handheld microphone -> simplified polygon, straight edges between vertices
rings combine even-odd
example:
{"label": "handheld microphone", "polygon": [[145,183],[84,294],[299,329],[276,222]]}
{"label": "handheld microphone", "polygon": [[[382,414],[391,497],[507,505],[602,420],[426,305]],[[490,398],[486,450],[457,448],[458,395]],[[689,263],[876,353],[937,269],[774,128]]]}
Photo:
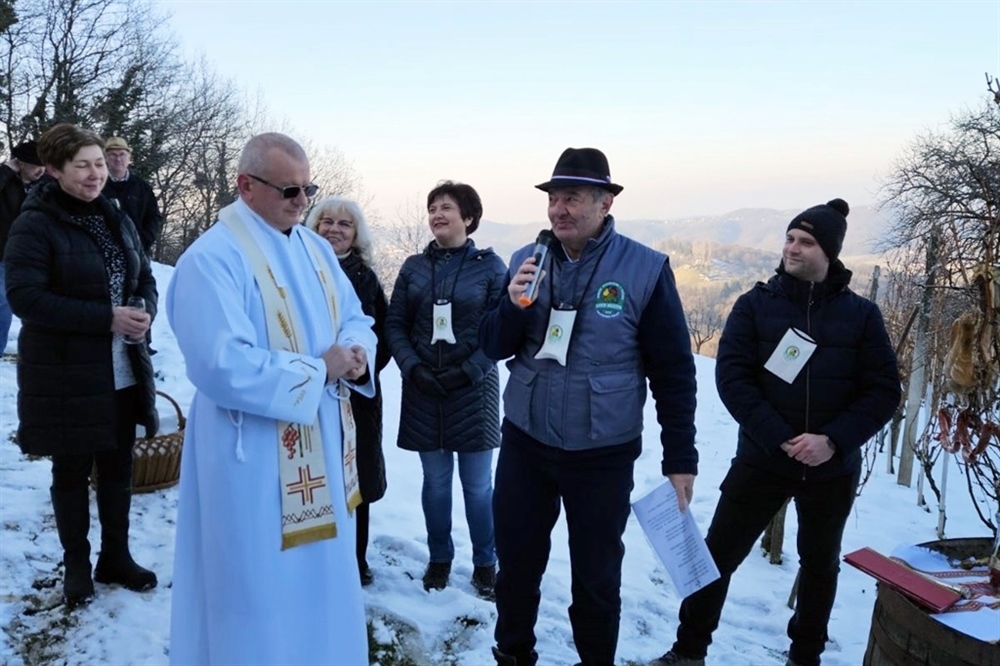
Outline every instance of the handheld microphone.
{"label": "handheld microphone", "polygon": [[549,243],[555,238],[549,229],[544,229],[537,236],[533,255],[537,269],[534,279],[526,285],[526,290],[518,299],[519,304],[526,307],[533,303],[536,297],[537,285],[541,276],[542,265],[547,255],[549,247]]}

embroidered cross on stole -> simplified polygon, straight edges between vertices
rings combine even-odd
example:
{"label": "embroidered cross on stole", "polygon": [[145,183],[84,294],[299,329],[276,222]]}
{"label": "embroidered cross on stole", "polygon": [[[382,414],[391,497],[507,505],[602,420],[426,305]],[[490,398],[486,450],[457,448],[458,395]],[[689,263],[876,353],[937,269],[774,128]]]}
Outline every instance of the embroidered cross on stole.
{"label": "embroidered cross on stole", "polygon": [[[317,418],[316,424],[308,425],[276,420],[276,435],[279,464],[282,510],[282,550],[337,536],[337,528],[332,505],[324,455],[324,442]],[[278,284],[263,252],[233,204],[220,210],[219,220],[232,231],[253,269],[256,282],[262,294],[270,349],[303,353],[298,336],[302,329],[298,315],[287,298],[286,290]],[[351,514],[361,501],[356,463],[356,429],[347,386],[338,380],[336,391],[341,413],[344,489],[348,509]],[[320,282],[328,307],[335,336],[339,336],[339,309],[331,268],[320,251],[303,238]],[[297,401],[302,399],[303,387],[325,374],[325,369],[301,361],[304,379],[291,389],[298,393],[289,398]]]}

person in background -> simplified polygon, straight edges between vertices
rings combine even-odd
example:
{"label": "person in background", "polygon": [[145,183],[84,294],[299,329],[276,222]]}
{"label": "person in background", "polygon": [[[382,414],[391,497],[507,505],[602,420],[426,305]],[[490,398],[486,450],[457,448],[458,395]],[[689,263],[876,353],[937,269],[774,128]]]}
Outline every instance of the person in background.
{"label": "person in background", "polygon": [[196,389],[186,428],[178,504],[169,654],[170,664],[369,664],[364,605],[356,565],[354,511],[361,499],[358,487],[356,433],[351,416],[349,391],[374,396],[375,337],[371,323],[329,244],[300,223],[311,198],[316,194],[306,153],[296,141],[281,133],[264,133],[249,139],[237,162],[237,200],[219,211],[218,220],[181,255],[167,293],[167,314],[185,360],[187,375]]}
{"label": "person in background", "polygon": [[115,136],[108,139],[105,145],[105,151],[109,175],[103,194],[126,212],[133,221],[140,234],[144,251],[150,257],[162,229],[163,218],[151,186],[148,182],[132,171],[131,167],[132,150],[127,141],[122,137]]}
{"label": "person in background", "polygon": [[[51,177],[31,191],[11,229],[4,254],[7,294],[12,310],[23,322],[18,345],[18,443],[24,453],[52,456],[51,497],[59,539],[63,548],[65,604],[72,607],[88,602],[95,594],[94,581],[141,591],[157,586],[156,574],[134,563],[128,544],[133,457],[137,423],[144,425],[147,437],[155,434],[158,427],[153,369],[145,344],[127,344],[144,336],[157,310],[157,293],[147,257],[132,221],[100,194],[107,175],[102,140],[95,132],[66,123],[54,126],[40,137],[37,151]],[[89,538],[90,516],[88,484],[92,467],[98,472],[97,504],[101,527],[101,549],[92,575]],[[133,295],[144,299],[144,310],[125,306]]]}
{"label": "person in background", "polygon": [[492,496],[492,450],[499,445],[499,384],[496,364],[481,351],[477,335],[480,320],[500,297],[506,265],[491,249],[478,249],[469,237],[478,228],[483,209],[479,194],[470,185],[443,180],[427,196],[428,224],[434,237],[423,252],[406,258],[395,283],[386,322],[386,339],[403,379],[398,446],[419,453],[423,472],[422,505],[427,531],[429,563],[422,580],[426,591],[447,587],[455,551],[452,535],[452,482],[456,453],[473,553],[472,585],[482,598],[492,598],[496,575]]}
{"label": "person in background", "polygon": [[[129,168],[131,164],[132,149],[124,138],[115,136],[108,139],[105,145],[105,152],[108,169],[108,178],[104,187],[104,195],[128,214],[139,232],[144,252],[152,260],[153,247],[159,238],[163,221],[163,217],[158,207],[152,188],[148,182],[137,175]],[[151,346],[151,329],[147,332],[146,343],[151,355],[158,353]]]}
{"label": "person in background", "polygon": [[387,488],[384,457],[382,450],[382,397],[379,376],[391,357],[384,333],[388,304],[383,288],[372,267],[373,261],[372,236],[363,212],[357,202],[341,197],[328,197],[317,203],[310,212],[306,222],[308,228],[318,233],[330,242],[361,303],[364,313],[375,320],[372,329],[378,339],[375,361],[375,395],[370,398],[352,391],[351,399],[357,430],[359,484],[362,500],[356,511],[357,534],[356,553],[361,582],[364,587],[373,583],[374,576],[366,557],[369,535],[370,505],[383,497]]}
{"label": "person in background", "polygon": [[37,142],[30,140],[19,144],[13,148],[11,159],[0,166],[0,355],[6,347],[12,322],[12,312],[5,295],[3,256],[10,228],[20,212],[29,188],[42,176],[45,170],[37,153]]}
{"label": "person in background", "polygon": [[[722,577],[686,598],[680,606],[677,639],[670,651],[651,662],[651,666],[702,666],[723,609],[731,577],[776,513],[791,497],[795,502],[798,521],[797,547],[800,560],[800,579],[795,609],[786,629],[791,642],[787,666],[818,666],[827,638],[827,628],[836,593],[842,536],[855,497],[861,466],[861,447],[888,422],[899,403],[901,393],[897,361],[878,306],[848,288],[852,275],[839,258],[847,227],[848,204],[840,198],[802,211],[788,225],[780,264],[768,283],[761,282],[736,300],[720,339],[716,364],[716,382],[720,398],[739,425],[736,456],[721,486],[721,496],[705,539]],[[775,363],[776,359],[787,362],[783,372]],[[801,333],[816,343],[808,345]]]}
{"label": "person in background", "polygon": [[[695,442],[696,375],[687,324],[667,256],[619,234],[609,210],[622,187],[612,182],[607,157],[595,148],[567,148],[558,159],[551,179],[535,187],[547,193],[552,242],[544,266],[535,265],[534,243],[513,254],[505,297],[484,318],[479,332],[483,350],[490,359],[509,359],[510,376],[504,395],[503,438],[497,465],[494,507],[499,567],[494,657],[501,666],[532,666],[538,659],[534,629],[540,601],[540,583],[548,562],[552,529],[564,505],[568,530],[573,602],[568,611],[575,645],[583,666],[611,666],[615,662],[621,607],[622,538],[629,515],[634,463],[641,452],[647,381],[655,403],[663,452],[662,471],[675,490],[682,511],[691,500],[698,459]],[[537,281],[534,301],[524,302],[529,283]]]}

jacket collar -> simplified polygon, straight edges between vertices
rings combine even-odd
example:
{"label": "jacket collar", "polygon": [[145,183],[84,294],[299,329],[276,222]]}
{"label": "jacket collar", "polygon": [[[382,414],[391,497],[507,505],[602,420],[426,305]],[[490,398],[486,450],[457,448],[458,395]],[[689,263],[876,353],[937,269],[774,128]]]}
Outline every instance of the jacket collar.
{"label": "jacket collar", "polygon": [[784,294],[795,301],[814,301],[826,298],[841,292],[847,289],[853,274],[838,258],[830,266],[826,279],[821,282],[812,282],[796,278],[787,273],[782,262],[776,270],[776,274],[767,282],[767,287]]}

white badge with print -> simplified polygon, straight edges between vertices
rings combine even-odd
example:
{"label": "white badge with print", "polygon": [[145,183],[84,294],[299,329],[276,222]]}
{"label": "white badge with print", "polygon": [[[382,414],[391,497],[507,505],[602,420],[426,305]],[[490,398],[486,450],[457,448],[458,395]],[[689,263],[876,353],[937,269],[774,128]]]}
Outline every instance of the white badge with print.
{"label": "white badge with print", "polygon": [[566,358],[575,320],[577,309],[550,309],[550,315],[543,345],[535,355],[534,359],[552,359],[564,366],[566,365]]}
{"label": "white badge with print", "polygon": [[432,323],[432,334],[431,343],[442,341],[452,344],[456,344],[456,340],[452,328],[451,305],[450,301],[440,301],[433,304]]}
{"label": "white badge with print", "polygon": [[817,343],[805,333],[795,328],[789,328],[764,366],[764,368],[785,381],[791,384],[805,365],[815,350]]}

